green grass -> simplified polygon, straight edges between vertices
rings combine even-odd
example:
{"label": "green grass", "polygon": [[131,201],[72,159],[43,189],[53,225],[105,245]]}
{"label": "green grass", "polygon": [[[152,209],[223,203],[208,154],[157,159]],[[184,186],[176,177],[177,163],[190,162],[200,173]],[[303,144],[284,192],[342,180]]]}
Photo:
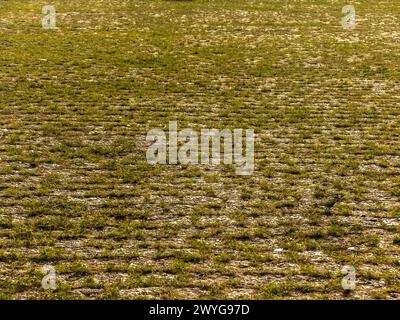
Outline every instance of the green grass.
{"label": "green grass", "polygon": [[[57,30],[42,30],[41,23],[43,1],[0,1],[0,162],[0,299],[131,299],[148,298],[349,299],[400,299],[400,127],[399,116],[400,44],[398,40],[400,7],[397,1],[365,1],[355,4],[359,25],[351,32],[341,27],[343,1],[249,1],[245,0],[143,1],[51,1],[57,10]],[[232,166],[153,166],[146,163],[146,133],[153,128],[165,129],[170,121],[178,120],[178,127],[255,129],[255,173],[251,176],[235,176]],[[356,268],[357,288],[349,295],[341,289],[342,266],[350,264]],[[42,265],[52,264],[57,270],[57,290],[41,289]]]}

